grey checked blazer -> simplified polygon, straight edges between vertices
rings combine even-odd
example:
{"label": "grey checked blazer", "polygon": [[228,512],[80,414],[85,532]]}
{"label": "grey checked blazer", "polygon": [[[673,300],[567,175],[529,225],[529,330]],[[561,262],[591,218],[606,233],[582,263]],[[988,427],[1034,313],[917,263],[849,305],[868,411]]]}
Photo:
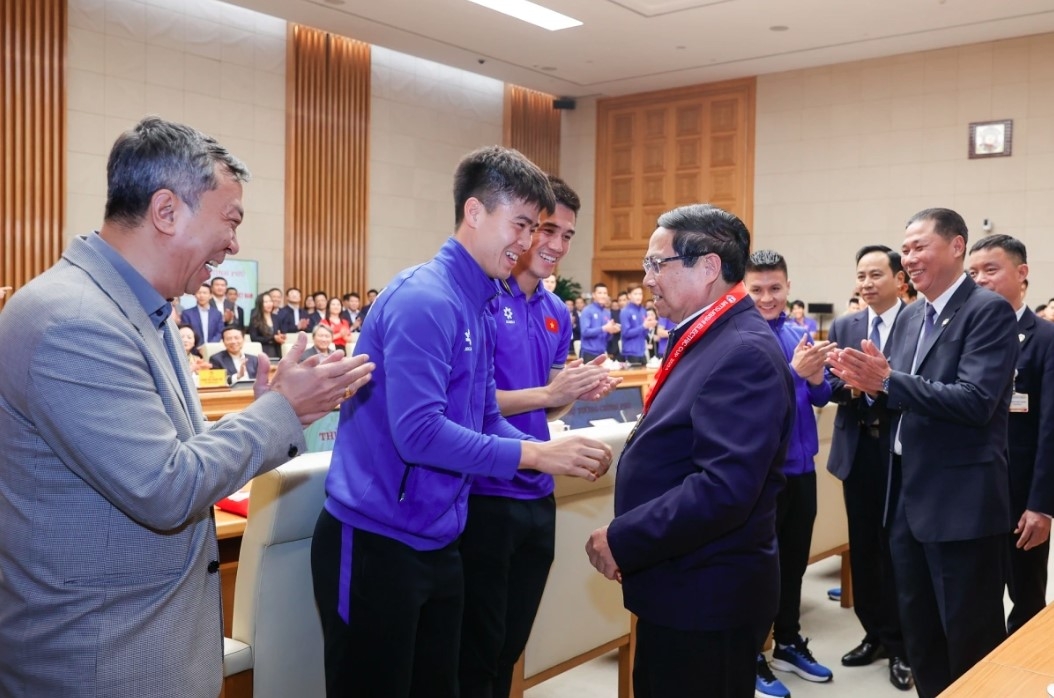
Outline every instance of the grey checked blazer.
{"label": "grey checked blazer", "polygon": [[[13,296],[0,314],[0,345],[5,348],[0,370],[0,696],[131,696],[216,698],[222,679],[222,629],[218,555],[211,505],[259,473],[276,467],[304,447],[301,426],[288,401],[276,394],[265,394],[241,413],[207,425],[183,361],[174,367],[157,330],[124,280],[83,238],[74,239],[60,261]],[[171,340],[179,337],[169,319]]]}

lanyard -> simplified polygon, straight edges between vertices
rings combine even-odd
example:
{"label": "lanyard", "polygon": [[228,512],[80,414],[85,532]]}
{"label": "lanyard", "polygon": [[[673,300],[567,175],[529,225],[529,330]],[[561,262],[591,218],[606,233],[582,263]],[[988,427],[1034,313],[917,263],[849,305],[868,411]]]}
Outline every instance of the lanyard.
{"label": "lanyard", "polygon": [[641,416],[629,437],[627,441],[631,440],[659,391],[670,374],[690,347],[700,340],[713,325],[718,320],[734,305],[745,298],[747,294],[744,286],[741,281],[723,297],[700,315],[678,340],[666,358],[656,375],[656,381],[646,398]]}

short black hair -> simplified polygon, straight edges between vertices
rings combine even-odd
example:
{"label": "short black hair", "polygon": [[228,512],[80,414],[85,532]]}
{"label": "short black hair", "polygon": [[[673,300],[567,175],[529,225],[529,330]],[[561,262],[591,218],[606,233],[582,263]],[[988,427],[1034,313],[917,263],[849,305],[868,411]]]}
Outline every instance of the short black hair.
{"label": "short black hair", "polygon": [[790,304],[792,309],[799,307],[804,311],[806,307],[805,302],[799,299],[795,299]]}
{"label": "short black hair", "polygon": [[1027,264],[1027,250],[1025,245],[1019,240],[1011,236],[1003,234],[994,234],[979,239],[970,249],[970,254],[983,250],[990,249],[1001,249],[1005,251],[1007,255],[1015,259],[1017,264]]}
{"label": "short black hair", "polygon": [[227,293],[230,293],[231,291],[238,292],[237,288],[232,286],[228,286],[226,290]]}
{"label": "short black hair", "polygon": [[741,220],[731,213],[707,204],[693,204],[674,209],[663,214],[658,218],[657,226],[673,232],[672,246],[677,256],[684,256],[683,267],[693,267],[699,257],[712,253],[720,257],[722,278],[729,283],[736,283],[743,279],[750,243],[749,231]]}
{"label": "short black hair", "polygon": [[228,331],[234,330],[238,331],[244,338],[244,330],[239,325],[233,324],[229,324],[224,326],[221,333],[221,337],[225,336]]}
{"label": "short black hair", "polygon": [[759,250],[749,255],[746,267],[748,272],[782,271],[786,277],[788,274],[788,268],[785,258],[777,252],[770,250]]}
{"label": "short black hair", "polygon": [[606,290],[608,288],[606,284],[602,282],[598,282],[593,285],[593,291],[595,291],[599,288],[603,288]]}
{"label": "short black hair", "polygon": [[903,271],[902,261],[900,253],[893,250],[887,246],[883,245],[867,245],[859,249],[856,255],[856,261],[859,265],[860,260],[868,254],[878,252],[885,253],[888,259],[890,268],[894,276]]}
{"label": "short black hair", "polygon": [[929,208],[914,214],[908,221],[905,227],[909,227],[916,222],[930,220],[934,222],[934,231],[947,241],[951,241],[957,236],[962,236],[964,243],[968,241],[968,228],[962,216],[953,210],[944,208]]}
{"label": "short black hair", "polygon": [[556,201],[547,177],[536,165],[518,151],[495,145],[482,148],[467,154],[457,166],[454,177],[455,227],[460,226],[464,217],[464,207],[469,198],[477,198],[489,213],[496,205],[517,200],[536,205],[550,215],[554,212]]}
{"label": "short black hair", "polygon": [[555,175],[549,174],[547,178],[554,195],[555,202],[566,207],[571,210],[577,215],[580,209],[581,205],[580,199],[576,192],[563,180]]}

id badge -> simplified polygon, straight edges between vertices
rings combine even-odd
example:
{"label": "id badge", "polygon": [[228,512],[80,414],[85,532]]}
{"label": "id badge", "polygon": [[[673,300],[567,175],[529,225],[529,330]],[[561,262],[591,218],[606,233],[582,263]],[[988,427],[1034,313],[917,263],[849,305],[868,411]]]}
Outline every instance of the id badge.
{"label": "id badge", "polygon": [[1015,413],[1027,413],[1029,410],[1029,397],[1027,393],[1013,392],[1010,407],[1010,412]]}

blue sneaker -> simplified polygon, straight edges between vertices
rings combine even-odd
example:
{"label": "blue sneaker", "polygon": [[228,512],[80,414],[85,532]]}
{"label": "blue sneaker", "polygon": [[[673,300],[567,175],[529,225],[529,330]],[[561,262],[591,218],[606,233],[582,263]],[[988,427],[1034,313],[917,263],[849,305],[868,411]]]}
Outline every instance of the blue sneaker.
{"label": "blue sneaker", "polygon": [[841,602],[842,591],[841,587],[836,587],[828,590],[827,593],[828,598],[833,601]]}
{"label": "blue sneaker", "polygon": [[773,674],[763,655],[759,654],[757,662],[757,672],[755,692],[755,698],[790,698],[790,691]]}
{"label": "blue sneaker", "polygon": [[804,679],[814,682],[826,682],[831,680],[833,676],[831,670],[817,662],[808,647],[808,642],[799,635],[792,644],[788,645],[777,644],[773,651],[772,668],[786,672],[792,672]]}

